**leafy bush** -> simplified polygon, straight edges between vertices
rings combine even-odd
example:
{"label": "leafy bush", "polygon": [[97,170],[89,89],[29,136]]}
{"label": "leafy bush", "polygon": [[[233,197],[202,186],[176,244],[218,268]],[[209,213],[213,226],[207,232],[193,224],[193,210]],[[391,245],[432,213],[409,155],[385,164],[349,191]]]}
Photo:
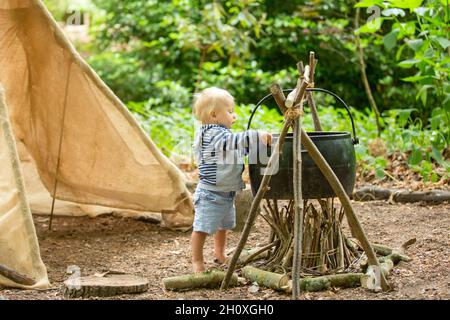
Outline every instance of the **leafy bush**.
{"label": "leafy bush", "polygon": [[[88,61],[106,82],[141,120],[147,132],[168,156],[172,154],[179,162],[189,147],[196,127],[190,109],[193,93],[210,86],[223,87],[231,92],[239,105],[238,112],[240,117],[235,129],[244,130],[255,102],[268,93],[268,86],[276,80],[284,88],[294,87],[297,79],[296,62],[305,59],[310,50],[314,50],[319,61],[316,77],[316,85],[334,91],[354,107],[352,111],[361,143],[355,147],[362,171],[374,172],[379,179],[384,177],[390,164],[388,158],[399,152],[407,155],[409,168],[421,174],[424,180],[436,181],[449,174],[448,152],[450,141],[450,98],[449,71],[450,65],[448,32],[449,10],[447,0],[403,1],[364,0],[359,2],[314,0],[314,6],[305,1],[234,0],[223,2],[217,1],[93,0],[101,11],[95,11],[91,30],[96,42],[88,49],[97,48]],[[361,74],[355,42],[355,21],[357,7],[362,9],[360,34],[368,78],[375,100],[383,114],[384,130],[380,136],[387,146],[387,155],[372,155],[369,145],[377,140],[377,128],[360,78]],[[315,94],[323,126],[327,130],[350,131],[348,115],[331,97]],[[273,103],[268,103],[256,113],[252,127],[278,132],[282,119]],[[375,29],[364,23],[369,17],[363,9],[374,5],[378,6],[381,15],[375,22]],[[66,12],[68,1],[45,0],[55,15],[60,16]],[[303,124],[311,130],[313,126],[310,117],[306,117]]]}
{"label": "leafy bush", "polygon": [[[438,127],[445,123],[441,123],[436,127],[430,127],[424,128],[419,120],[414,120],[409,116],[413,110],[391,110],[383,115],[383,120],[388,130],[383,130],[381,138],[387,146],[387,155],[371,155],[369,146],[371,142],[377,139],[376,125],[369,110],[363,112],[353,109],[351,111],[355,122],[356,130],[360,143],[354,146],[359,168],[362,173],[374,172],[377,178],[381,179],[386,176],[390,158],[399,152],[408,155],[407,163],[410,169],[419,173],[424,181],[436,182],[441,179],[450,179],[450,161],[442,155],[449,146]],[[177,162],[191,161],[191,150],[195,129],[197,125],[189,108],[180,109],[176,112],[158,112],[143,106],[148,116],[143,117],[141,111],[138,112],[146,130],[163,152]],[[347,111],[341,108],[334,107],[334,102],[324,97],[318,97],[318,111],[324,131],[352,131]],[[264,105],[256,112],[252,122],[252,129],[266,130],[274,133],[278,133],[282,125],[283,118],[276,109]],[[240,105],[237,109],[238,119],[234,126],[233,131],[246,130],[250,115],[255,105]],[[313,122],[307,112],[302,124],[307,131],[313,131]],[[130,108],[136,111],[136,105],[131,103]]]}

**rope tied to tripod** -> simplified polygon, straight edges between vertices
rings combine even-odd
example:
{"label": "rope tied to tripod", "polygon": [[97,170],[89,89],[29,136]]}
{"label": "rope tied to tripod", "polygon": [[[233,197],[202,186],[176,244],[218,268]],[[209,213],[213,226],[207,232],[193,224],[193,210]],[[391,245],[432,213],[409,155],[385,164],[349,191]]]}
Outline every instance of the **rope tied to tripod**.
{"label": "rope tied to tripod", "polygon": [[292,107],[294,108],[288,108],[286,112],[285,113],[285,119],[288,120],[293,121],[300,117],[301,116],[303,116],[303,111],[301,108],[297,107]]}

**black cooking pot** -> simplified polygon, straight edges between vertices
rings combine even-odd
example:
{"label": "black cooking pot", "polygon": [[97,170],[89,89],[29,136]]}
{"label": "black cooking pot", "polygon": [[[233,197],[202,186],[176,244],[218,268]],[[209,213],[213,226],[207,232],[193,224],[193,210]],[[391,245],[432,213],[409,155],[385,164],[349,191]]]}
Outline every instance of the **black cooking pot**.
{"label": "black cooking pot", "polygon": [[[307,91],[323,92],[334,96],[346,109],[350,118],[354,138],[352,139],[350,132],[309,132],[307,133],[319,150],[334,172],[345,189],[346,193],[350,195],[353,191],[356,175],[356,163],[354,145],[359,142],[356,133],[353,118],[349,108],[345,102],[338,96],[332,92],[319,88],[308,88]],[[265,193],[264,198],[278,199],[293,199],[293,133],[288,133],[284,142],[282,154],[280,155],[278,172],[272,176],[269,184],[269,188]],[[304,199],[313,199],[333,197],[336,196],[330,185],[308,153],[302,146],[301,156],[302,160],[302,194]],[[249,164],[249,172],[252,192],[254,196],[259,189],[267,163],[262,163],[259,153],[255,164]],[[247,129],[250,129],[252,119],[258,108],[268,99],[273,96],[269,94],[260,101],[253,110],[248,123]],[[274,147],[278,138],[279,134],[274,134],[272,144]],[[271,150],[269,145],[266,156],[270,156]],[[288,93],[293,89],[283,90]]]}

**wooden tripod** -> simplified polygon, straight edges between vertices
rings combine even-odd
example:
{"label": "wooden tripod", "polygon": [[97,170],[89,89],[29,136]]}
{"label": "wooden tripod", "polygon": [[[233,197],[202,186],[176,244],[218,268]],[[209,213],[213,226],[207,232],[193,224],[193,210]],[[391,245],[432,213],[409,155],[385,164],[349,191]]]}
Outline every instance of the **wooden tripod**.
{"label": "wooden tripod", "polygon": [[303,219],[303,202],[301,188],[301,144],[302,144],[328,181],[333,190],[341,202],[352,234],[360,243],[367,256],[369,264],[378,271],[380,285],[383,291],[387,291],[389,287],[384,275],[381,271],[379,262],[373,249],[351,205],[350,200],[338,178],[320,152],[301,126],[304,98],[309,100],[316,130],[321,129],[312,94],[306,90],[308,86],[314,86],[314,73],[317,62],[314,52],[310,52],[309,63],[304,69],[302,63],[297,64],[301,74],[296,87],[286,98],[280,86],[275,84],[271,86],[271,92],[280,110],[286,118],[279,137],[267,165],[267,169],[264,175],[259,189],[254,198],[238,246],[229,262],[226,275],[221,285],[221,289],[227,289],[232,275],[236,267],[237,262],[246,243],[252,226],[258,213],[258,209],[270,182],[273,170],[277,166],[277,162],[289,128],[293,125],[294,137],[294,173],[293,177],[294,189],[294,247],[292,273],[293,282],[292,299],[298,299],[300,294],[300,276],[302,227]]}

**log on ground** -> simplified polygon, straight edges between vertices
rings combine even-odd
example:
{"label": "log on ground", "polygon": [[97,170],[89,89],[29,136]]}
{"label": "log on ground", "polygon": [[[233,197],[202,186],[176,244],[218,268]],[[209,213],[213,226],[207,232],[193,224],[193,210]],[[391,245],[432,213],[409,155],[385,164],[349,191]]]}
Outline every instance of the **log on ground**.
{"label": "log on ground", "polygon": [[[347,273],[345,274],[339,274],[315,277],[313,278],[304,278],[300,279],[300,287],[302,291],[314,292],[317,291],[327,290],[333,287],[339,287],[344,288],[360,286],[360,280],[364,273]],[[252,282],[256,282],[261,286],[267,287],[279,291],[290,293],[292,292],[292,280],[288,280],[288,276],[258,269],[258,268],[247,266],[242,269],[243,276],[248,280]]]}
{"label": "log on ground", "polygon": [[400,261],[409,262],[412,260],[409,256],[403,254],[397,249],[393,249],[383,245],[377,244],[372,244],[373,249],[376,253],[389,258],[395,264],[399,263]]}
{"label": "log on ground", "polygon": [[443,190],[417,191],[397,190],[386,189],[373,186],[367,186],[355,191],[352,195],[352,199],[359,201],[386,200],[392,199],[392,201],[402,203],[406,203],[423,202],[433,204],[439,204],[445,202],[450,202],[450,192]]}
{"label": "log on ground", "polygon": [[242,276],[248,280],[252,282],[257,282],[259,286],[267,287],[273,289],[277,291],[286,291],[289,279],[290,278],[286,275],[265,271],[251,266],[247,266],[242,269]]}
{"label": "log on ground", "polygon": [[392,250],[391,254],[379,258],[380,266],[380,270],[375,266],[369,265],[365,273],[361,278],[361,287],[371,290],[376,291],[382,290],[379,286],[379,282],[380,272],[387,278],[390,274],[392,270],[395,265],[402,261],[408,262],[413,260],[407,256],[402,254],[396,250]]}
{"label": "log on ground", "polygon": [[406,203],[421,202],[431,203],[435,204],[439,204],[445,202],[450,202],[450,192],[442,190],[432,190],[430,191],[423,191],[415,192],[403,191],[395,192],[393,195],[393,200],[396,202]]}
{"label": "log on ground", "polygon": [[368,187],[364,187],[355,191],[352,195],[352,198],[357,201],[363,201],[384,200],[388,200],[391,195],[393,191],[388,189],[381,188],[377,187],[369,186]]}
{"label": "log on ground", "polygon": [[[360,280],[364,274],[360,273],[348,273],[344,274],[338,274],[307,278],[300,279],[300,286],[302,291],[314,292],[319,291],[328,290],[334,287],[347,288],[360,286],[361,281]],[[291,283],[289,283],[288,288],[288,293],[291,287]]]}
{"label": "log on ground", "polygon": [[[210,271],[190,274],[184,275],[165,278],[163,279],[163,283],[166,290],[185,290],[201,288],[211,288],[209,289],[219,288],[225,276],[225,272],[217,270],[212,270]],[[238,282],[237,274],[233,273],[231,280],[230,285],[236,286]]]}
{"label": "log on ground", "polygon": [[27,285],[30,286],[35,284],[36,282],[35,280],[31,278],[13,270],[5,266],[0,264],[0,275],[19,284],[23,285]]}

